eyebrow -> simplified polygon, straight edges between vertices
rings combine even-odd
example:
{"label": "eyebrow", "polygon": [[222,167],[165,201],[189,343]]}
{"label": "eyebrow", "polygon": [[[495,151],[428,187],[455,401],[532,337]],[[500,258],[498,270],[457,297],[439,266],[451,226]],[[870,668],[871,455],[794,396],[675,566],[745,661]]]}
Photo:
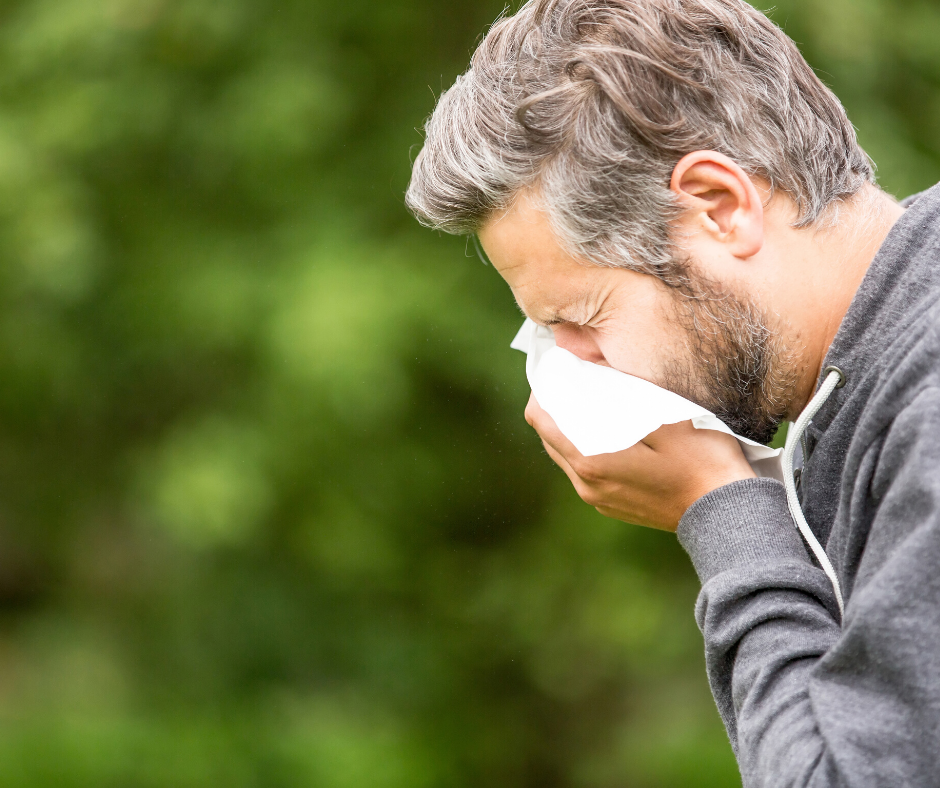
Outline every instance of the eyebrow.
{"label": "eyebrow", "polygon": [[530,319],[539,324],[550,327],[556,325],[566,322],[559,312],[553,312],[549,318],[543,321],[529,315],[518,301],[519,300],[514,298],[517,308],[524,318]]}
{"label": "eyebrow", "polygon": [[[587,303],[591,296],[583,295],[579,299],[568,302],[565,306],[551,311],[544,320],[539,320],[534,317],[530,318],[536,322],[547,327],[555,326],[567,323],[577,323],[577,320],[572,320],[570,316],[574,313],[586,311]],[[516,299],[516,305],[524,317],[530,317],[522,307]]]}
{"label": "eyebrow", "polygon": [[575,303],[573,302],[558,310],[554,310],[542,321],[536,321],[548,327],[569,323],[576,323],[579,321],[571,319],[572,312],[582,311],[585,305],[584,301]]}

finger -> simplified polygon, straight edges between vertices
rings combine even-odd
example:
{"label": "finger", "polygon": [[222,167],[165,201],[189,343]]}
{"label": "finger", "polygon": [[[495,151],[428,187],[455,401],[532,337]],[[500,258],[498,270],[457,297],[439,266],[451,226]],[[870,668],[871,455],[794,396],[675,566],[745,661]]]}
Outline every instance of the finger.
{"label": "finger", "polygon": [[573,483],[577,480],[580,484],[580,479],[575,472],[568,461],[548,443],[543,440],[543,446],[546,452],[549,456],[566,474]]}
{"label": "finger", "polygon": [[642,442],[616,453],[589,457],[585,457],[560,430],[550,415],[541,407],[532,395],[526,410],[526,419],[541,437],[546,450],[555,462],[564,470],[579,491],[596,484],[612,473],[617,478],[630,478],[643,472],[649,460],[654,454],[653,450]]}
{"label": "finger", "polygon": [[550,457],[565,473],[580,498],[591,505],[595,505],[593,498],[593,488],[584,480],[564,457],[543,440],[543,445]]}
{"label": "finger", "polygon": [[524,413],[525,420],[529,425],[534,427],[534,418],[536,410],[540,410],[541,409],[535,397],[534,392],[531,392]]}
{"label": "finger", "polygon": [[526,420],[532,426],[542,439],[544,443],[549,444],[558,453],[570,461],[574,461],[581,458],[581,454],[570,440],[561,432],[554,420],[538,403],[533,394],[530,398],[526,410]]}
{"label": "finger", "polygon": [[650,448],[655,450],[664,445],[675,442],[677,440],[690,437],[698,432],[690,420],[676,423],[662,425],[656,430],[645,437],[641,442]]}
{"label": "finger", "polygon": [[743,458],[743,453],[736,438],[719,430],[695,428],[690,420],[674,424],[664,425],[643,439],[643,443],[657,453],[681,450],[683,445],[692,442],[701,449],[706,447],[707,456],[714,458]]}

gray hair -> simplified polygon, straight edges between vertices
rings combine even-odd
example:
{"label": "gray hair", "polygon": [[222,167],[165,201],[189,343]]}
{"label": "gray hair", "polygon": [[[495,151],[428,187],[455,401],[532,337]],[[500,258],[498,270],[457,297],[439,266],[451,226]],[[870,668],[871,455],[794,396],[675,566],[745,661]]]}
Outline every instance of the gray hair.
{"label": "gray hair", "polygon": [[670,239],[670,225],[681,212],[669,185],[673,169],[683,156],[697,150],[718,150],[795,202],[798,228],[816,224],[835,206],[874,181],[873,167],[839,101],[814,73],[791,40],[765,16],[741,0],[530,0],[515,15],[498,19],[473,55],[469,70],[443,95],[426,125],[426,142],[416,159],[405,203],[423,224],[456,234],[476,233],[490,216],[509,207],[517,194],[526,189],[539,199],[561,243],[574,255],[603,266],[624,267],[670,279],[681,273]]}

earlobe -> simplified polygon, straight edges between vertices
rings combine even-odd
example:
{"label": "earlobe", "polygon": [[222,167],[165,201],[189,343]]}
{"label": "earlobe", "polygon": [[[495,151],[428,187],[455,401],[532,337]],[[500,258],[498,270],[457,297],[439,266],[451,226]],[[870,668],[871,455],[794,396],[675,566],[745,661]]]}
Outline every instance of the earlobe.
{"label": "earlobe", "polygon": [[713,241],[720,243],[735,257],[745,259],[756,255],[763,247],[763,218],[764,210],[760,195],[752,179],[731,159],[716,151],[700,151],[686,155],[674,168],[670,186],[687,213],[683,222],[687,229],[708,234]]}

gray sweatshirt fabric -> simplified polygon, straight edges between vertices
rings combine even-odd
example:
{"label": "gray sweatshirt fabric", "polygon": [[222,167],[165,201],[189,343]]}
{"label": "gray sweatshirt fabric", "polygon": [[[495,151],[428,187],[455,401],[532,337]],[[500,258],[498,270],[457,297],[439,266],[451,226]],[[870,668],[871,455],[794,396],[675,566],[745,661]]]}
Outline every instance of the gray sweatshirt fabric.
{"label": "gray sweatshirt fabric", "polygon": [[831,583],[807,551],[789,513],[782,483],[764,478],[724,486],[699,500],[684,515],[677,532],[703,583],[695,614],[704,637],[709,680],[747,787],[792,786],[940,786],[940,189],[939,185],[917,197],[891,231],[864,279],[822,366],[837,365],[847,375],[846,387],[836,390],[808,428],[800,495],[806,519],[833,563],[846,597],[845,619],[841,623]]}

